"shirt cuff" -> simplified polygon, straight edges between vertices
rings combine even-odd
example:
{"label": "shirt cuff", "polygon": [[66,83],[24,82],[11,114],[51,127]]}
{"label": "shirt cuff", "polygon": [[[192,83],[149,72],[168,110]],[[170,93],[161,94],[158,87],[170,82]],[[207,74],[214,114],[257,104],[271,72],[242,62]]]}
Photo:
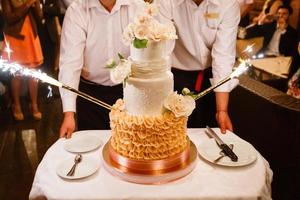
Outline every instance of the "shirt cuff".
{"label": "shirt cuff", "polygon": [[[235,78],[233,79],[232,79],[220,86],[215,89],[214,88],[214,92],[230,92],[239,84],[239,80]],[[210,79],[211,84],[214,85],[218,83],[220,80],[221,82],[221,79],[217,80],[218,79]]]}
{"label": "shirt cuff", "polygon": [[76,96],[74,97],[64,97],[62,98],[63,112],[76,112]]}

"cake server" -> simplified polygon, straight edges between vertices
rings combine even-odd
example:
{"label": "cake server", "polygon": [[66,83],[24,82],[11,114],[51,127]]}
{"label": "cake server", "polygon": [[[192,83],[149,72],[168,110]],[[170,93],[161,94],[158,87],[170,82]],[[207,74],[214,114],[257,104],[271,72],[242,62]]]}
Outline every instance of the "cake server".
{"label": "cake server", "polygon": [[226,143],[221,140],[221,139],[210,127],[206,126],[207,131],[205,132],[208,134],[213,137],[216,141],[220,149],[222,149],[222,150],[226,155],[227,156],[234,162],[237,162],[238,161],[238,157],[237,156],[233,151]]}

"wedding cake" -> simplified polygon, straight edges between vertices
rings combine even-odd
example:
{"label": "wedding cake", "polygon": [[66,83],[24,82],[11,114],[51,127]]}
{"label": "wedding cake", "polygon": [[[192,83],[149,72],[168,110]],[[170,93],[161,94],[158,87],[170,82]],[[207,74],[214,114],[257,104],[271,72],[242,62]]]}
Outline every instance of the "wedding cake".
{"label": "wedding cake", "polygon": [[189,147],[189,141],[186,135],[187,129],[187,120],[188,116],[193,110],[195,106],[194,100],[189,96],[180,95],[173,91],[173,75],[170,70],[170,64],[167,53],[166,46],[166,40],[171,39],[176,39],[176,33],[173,24],[162,24],[153,18],[156,8],[148,4],[146,8],[145,14],[139,15],[134,23],[128,25],[124,33],[124,39],[131,44],[130,52],[130,56],[127,60],[120,55],[120,62],[117,67],[114,61],[108,64],[112,68],[111,73],[111,77],[114,82],[123,82],[124,88],[123,93],[124,98],[117,101],[110,113],[110,122],[112,134],[110,141],[110,146],[114,152],[129,159],[150,161],[165,159],[171,157],[184,151]]}

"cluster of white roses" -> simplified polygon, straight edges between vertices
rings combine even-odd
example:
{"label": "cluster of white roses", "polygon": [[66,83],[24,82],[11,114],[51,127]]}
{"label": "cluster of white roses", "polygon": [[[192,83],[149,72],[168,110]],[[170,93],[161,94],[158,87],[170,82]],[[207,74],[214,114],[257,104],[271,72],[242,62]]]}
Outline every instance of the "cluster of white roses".
{"label": "cluster of white roses", "polygon": [[125,29],[123,33],[123,42],[128,45],[133,43],[136,48],[145,48],[148,41],[153,41],[158,42],[164,40],[173,39],[177,39],[176,31],[173,23],[162,24],[153,17],[158,14],[159,9],[156,3],[151,4],[145,3],[145,7],[142,13],[135,18],[134,23],[130,23]]}

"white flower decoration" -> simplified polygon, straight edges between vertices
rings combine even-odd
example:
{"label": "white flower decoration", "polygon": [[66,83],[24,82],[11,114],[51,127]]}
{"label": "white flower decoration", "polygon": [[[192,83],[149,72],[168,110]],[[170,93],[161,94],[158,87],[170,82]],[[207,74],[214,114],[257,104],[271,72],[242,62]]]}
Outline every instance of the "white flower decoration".
{"label": "white flower decoration", "polygon": [[148,41],[153,41],[158,42],[164,40],[173,39],[177,39],[175,27],[173,23],[167,23],[163,24],[153,17],[158,14],[159,10],[157,3],[153,3],[151,4],[147,3],[143,3],[144,8],[141,10],[144,11],[136,16],[134,22],[129,24],[125,29],[123,35],[123,40],[126,45],[129,45],[133,43],[136,48],[146,48]]}
{"label": "white flower decoration", "polygon": [[123,35],[123,39],[122,37],[124,44],[129,45],[132,43],[135,37],[133,30],[133,26],[134,26],[131,22],[124,30]]}
{"label": "white flower decoration", "polygon": [[131,71],[131,62],[128,60],[122,59],[120,63],[114,68],[110,71],[110,77],[112,81],[113,82],[117,84],[121,83],[130,75]]}
{"label": "white flower decoration", "polygon": [[135,37],[139,39],[147,39],[147,35],[149,30],[148,31],[148,26],[144,24],[139,24],[135,25],[135,26],[133,30]]}
{"label": "white flower decoration", "polygon": [[174,92],[168,96],[165,100],[164,103],[164,107],[169,110],[173,112],[176,117],[188,116],[192,113],[196,106],[195,101],[191,96],[185,96],[178,94],[176,93],[178,92]]}

